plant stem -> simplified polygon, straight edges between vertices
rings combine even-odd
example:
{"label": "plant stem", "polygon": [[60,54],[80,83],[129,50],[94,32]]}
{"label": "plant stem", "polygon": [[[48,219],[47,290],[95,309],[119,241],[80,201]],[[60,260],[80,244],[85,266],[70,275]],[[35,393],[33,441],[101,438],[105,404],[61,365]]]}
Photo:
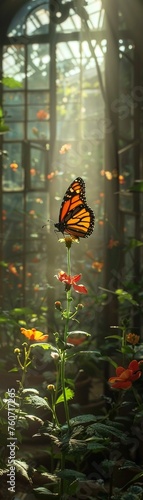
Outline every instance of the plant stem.
{"label": "plant stem", "polygon": [[28,351],[24,345],[24,364],[22,365],[19,357],[17,358],[20,366],[22,369],[22,377],[20,383],[20,385],[17,396],[19,397],[19,406],[17,414],[17,417],[15,423],[15,428],[16,428],[18,423],[21,410],[22,406],[23,397],[22,392],[24,387],[26,374],[27,372],[28,360],[29,360],[31,347],[29,345]]}
{"label": "plant stem", "polygon": [[[65,375],[66,353],[65,350],[64,352],[63,350],[61,357],[61,383],[63,394],[64,399],[64,403],[66,419],[68,425],[68,429],[70,427],[69,422],[69,412],[68,403],[66,398]],[[71,293],[71,289],[66,292],[67,306],[66,308],[67,314],[65,326],[64,335],[64,341],[66,344],[68,333],[69,327],[70,313]],[[71,275],[71,271],[70,252],[70,248],[67,248],[67,272],[69,276]]]}

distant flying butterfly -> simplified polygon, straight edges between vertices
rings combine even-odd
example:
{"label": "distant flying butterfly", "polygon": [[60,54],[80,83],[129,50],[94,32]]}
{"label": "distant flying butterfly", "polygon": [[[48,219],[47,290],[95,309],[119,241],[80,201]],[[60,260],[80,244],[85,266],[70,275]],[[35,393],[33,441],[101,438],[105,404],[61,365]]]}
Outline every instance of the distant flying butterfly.
{"label": "distant flying butterfly", "polygon": [[82,178],[78,177],[71,183],[64,196],[61,206],[59,216],[59,222],[55,224],[56,229],[63,234],[66,233],[76,238],[84,238],[89,236],[93,232],[95,216],[91,208],[89,208],[86,202],[85,191],[85,184]]}

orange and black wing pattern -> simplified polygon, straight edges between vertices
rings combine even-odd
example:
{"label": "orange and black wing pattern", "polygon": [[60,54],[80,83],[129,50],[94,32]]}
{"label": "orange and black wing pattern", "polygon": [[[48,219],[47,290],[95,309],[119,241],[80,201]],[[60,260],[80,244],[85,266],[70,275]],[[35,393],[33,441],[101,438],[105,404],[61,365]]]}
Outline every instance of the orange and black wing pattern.
{"label": "orange and black wing pattern", "polygon": [[86,202],[85,191],[85,184],[82,178],[78,177],[71,184],[67,190],[63,199],[59,215],[59,222],[55,224],[56,229],[60,232],[69,234],[74,237],[78,239],[79,238],[84,238],[89,236],[93,232],[95,216],[91,208],[89,208]]}

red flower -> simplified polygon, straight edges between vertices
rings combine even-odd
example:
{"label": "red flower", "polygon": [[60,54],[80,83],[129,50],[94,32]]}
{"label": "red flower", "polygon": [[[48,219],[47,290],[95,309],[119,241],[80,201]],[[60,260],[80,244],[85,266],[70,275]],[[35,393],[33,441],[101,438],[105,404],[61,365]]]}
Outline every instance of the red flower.
{"label": "red flower", "polygon": [[81,284],[79,285],[77,285],[77,283],[80,279],[82,275],[81,274],[73,276],[73,277],[66,274],[65,272],[61,271],[58,274],[57,279],[62,282],[65,283],[66,287],[66,291],[70,290],[71,286],[73,286],[74,290],[79,293],[87,293],[87,290],[85,286]]}
{"label": "red flower", "polygon": [[127,369],[126,369],[121,366],[117,367],[116,370],[116,377],[111,377],[108,382],[111,384],[112,388],[121,389],[128,389],[132,386],[132,382],[136,380],[141,377],[141,372],[139,369],[139,362],[135,360],[134,360],[130,362]]}

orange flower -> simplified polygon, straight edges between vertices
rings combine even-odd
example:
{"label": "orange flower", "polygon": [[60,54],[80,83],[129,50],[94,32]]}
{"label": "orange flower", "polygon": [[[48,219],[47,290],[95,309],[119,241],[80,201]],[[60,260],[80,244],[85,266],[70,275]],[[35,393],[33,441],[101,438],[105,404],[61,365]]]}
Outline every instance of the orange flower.
{"label": "orange flower", "polygon": [[43,204],[43,200],[40,198],[36,198],[35,202],[36,200],[36,203]]}
{"label": "orange flower", "polygon": [[71,144],[64,144],[59,151],[60,154],[64,154],[70,150],[71,148]]}
{"label": "orange flower", "polygon": [[39,110],[36,115],[37,118],[39,118],[37,119],[41,121],[49,118],[49,114],[45,111],[43,110]]}
{"label": "orange flower", "polygon": [[112,176],[113,178],[112,173],[113,172],[107,171],[105,171],[105,175],[108,181],[109,179],[109,181],[112,180]]}
{"label": "orange flower", "polygon": [[10,263],[8,267],[9,271],[10,272],[16,276],[19,276],[18,272],[14,264],[12,263]]}
{"label": "orange flower", "polygon": [[109,241],[108,246],[107,244],[107,248],[112,249],[114,247],[118,246],[119,242],[118,240],[114,240],[112,237]]}
{"label": "orange flower", "polygon": [[105,170],[103,168],[100,172],[101,176],[103,177],[105,174]]}
{"label": "orange flower", "polygon": [[15,162],[14,162],[10,164],[10,168],[14,171],[16,171],[18,167],[18,164]]}
{"label": "orange flower", "polygon": [[103,262],[95,261],[92,263],[92,268],[99,272],[101,272],[104,266],[104,263]]}
{"label": "orange flower", "polygon": [[5,221],[7,219],[6,214],[6,210],[3,209],[2,212],[2,220]]}
{"label": "orange flower", "polygon": [[17,251],[21,250],[21,245],[17,244],[14,244],[12,247],[13,252],[19,252]]}
{"label": "orange flower", "polygon": [[35,215],[35,210],[31,209],[29,212],[30,215]]}
{"label": "orange flower", "polygon": [[40,290],[40,288],[38,284],[36,286],[35,284],[33,289],[35,292],[39,292]]}
{"label": "orange flower", "polygon": [[133,333],[130,333],[126,335],[126,338],[127,342],[128,342],[133,345],[135,345],[139,343],[140,336]]}
{"label": "orange flower", "polygon": [[30,171],[31,176],[35,176],[37,172],[35,168],[31,168]]}
{"label": "orange flower", "polygon": [[51,173],[47,175],[47,179],[50,180],[52,180],[55,175],[55,172],[51,172]]}
{"label": "orange flower", "polygon": [[127,369],[126,369],[121,366],[117,367],[116,370],[116,377],[110,377],[108,381],[113,389],[128,389],[132,386],[132,382],[140,378],[141,374],[141,372],[139,369],[139,362],[135,360],[131,361]]}
{"label": "orange flower", "polygon": [[30,329],[20,328],[21,333],[30,340],[35,341],[36,341],[40,342],[48,339],[48,335],[44,335],[43,333],[39,331],[34,328]]}
{"label": "orange flower", "polygon": [[119,184],[125,184],[125,179],[123,175],[119,175],[118,180],[119,178]]}

